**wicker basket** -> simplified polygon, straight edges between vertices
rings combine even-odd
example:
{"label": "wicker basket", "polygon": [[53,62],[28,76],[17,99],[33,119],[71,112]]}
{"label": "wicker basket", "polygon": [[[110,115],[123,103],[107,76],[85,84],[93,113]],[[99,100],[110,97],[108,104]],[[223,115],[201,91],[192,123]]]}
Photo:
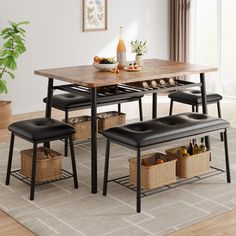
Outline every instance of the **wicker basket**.
{"label": "wicker basket", "polygon": [[98,120],[98,132],[101,133],[105,130],[112,127],[119,125],[125,124],[125,121],[126,117],[125,113],[122,113],[114,111],[109,111],[111,112],[105,112],[97,114]]}
{"label": "wicker basket", "polygon": [[[141,187],[144,189],[152,189],[176,182],[176,158],[173,158],[172,154],[171,156],[159,153],[155,153],[147,155],[146,155],[142,157],[142,162],[144,160],[149,162],[153,162],[157,159],[161,159],[165,161],[164,163],[160,164],[153,165],[147,166],[141,165]],[[130,183],[134,185],[136,184],[136,158],[132,158],[130,159],[129,160],[129,173]]]}
{"label": "wicker basket", "polygon": [[4,101],[0,100],[0,129],[3,128],[7,128],[12,121],[12,116],[11,105],[11,101]]}
{"label": "wicker basket", "polygon": [[[37,150],[36,172],[36,182],[39,182],[38,183],[61,178],[62,170],[62,155],[59,153],[53,150],[46,148],[42,147],[38,147]],[[33,149],[29,149],[27,150],[23,150],[19,153],[21,153],[21,173],[29,178],[31,178],[32,165],[32,161]],[[44,152],[54,156],[55,157],[48,158],[44,156]]]}
{"label": "wicker basket", "polygon": [[179,157],[177,154],[178,150],[182,147],[177,147],[170,149],[166,150],[167,155],[168,154],[172,154],[174,158],[175,157],[177,158],[176,169],[176,175],[181,178],[188,178],[207,173],[210,169],[210,157],[211,153],[212,152],[208,151],[201,153],[192,155],[188,157]]}
{"label": "wicker basket", "polygon": [[73,140],[82,140],[91,138],[91,117],[89,116],[78,116],[80,117],[75,117],[69,118],[68,123],[76,129],[76,133],[74,134],[73,135]]}

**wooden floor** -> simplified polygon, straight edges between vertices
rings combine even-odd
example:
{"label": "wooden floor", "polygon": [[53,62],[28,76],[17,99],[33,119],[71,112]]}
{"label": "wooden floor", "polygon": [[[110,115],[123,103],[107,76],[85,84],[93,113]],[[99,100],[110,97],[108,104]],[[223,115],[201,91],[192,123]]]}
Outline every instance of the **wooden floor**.
{"label": "wooden floor", "polygon": [[236,234],[236,210],[233,210],[228,212],[212,218],[202,222],[183,229],[170,234],[167,235],[169,236],[220,236],[235,236]]}
{"label": "wooden floor", "polygon": [[22,225],[21,224],[17,222],[6,214],[4,212],[0,211],[0,235],[3,236],[33,236],[34,234]]}
{"label": "wooden floor", "polygon": [[[206,236],[221,236],[225,235],[232,236],[236,235],[236,209],[231,211],[223,214],[213,218],[170,234],[168,236],[199,236],[197,235]],[[22,235],[26,236],[30,235],[34,235],[33,233],[17,222],[6,214],[0,210],[0,235],[16,235],[18,236]],[[233,127],[236,127],[236,113],[235,106],[236,108],[236,102],[234,103],[229,103],[223,104],[222,109],[223,114],[225,119],[230,121]],[[34,118],[41,117],[45,114],[42,112],[35,112],[31,113],[14,116],[14,121]],[[10,132],[6,129],[0,129],[0,143],[5,142],[9,142],[10,136]],[[63,119],[63,113],[59,111],[53,111],[53,117],[57,119]],[[179,112],[186,111],[184,106],[178,106],[175,112]],[[160,106],[159,110],[160,114],[165,114],[166,106]],[[209,108],[211,109],[215,110],[215,108]],[[235,111],[233,114],[232,111]]]}

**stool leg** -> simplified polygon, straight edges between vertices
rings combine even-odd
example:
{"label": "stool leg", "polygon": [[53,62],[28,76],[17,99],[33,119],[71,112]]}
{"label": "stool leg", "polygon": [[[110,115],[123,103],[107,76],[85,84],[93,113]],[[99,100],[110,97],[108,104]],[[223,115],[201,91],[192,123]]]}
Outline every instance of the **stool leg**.
{"label": "stool leg", "polygon": [[77,172],[76,165],[75,156],[73,142],[72,136],[71,135],[69,139],[70,145],[71,159],[72,167],[74,182],[74,188],[78,188],[78,183]]}
{"label": "stool leg", "polygon": [[[217,104],[218,118],[222,118],[221,114],[221,110],[220,101],[218,101]],[[223,142],[224,141],[224,137],[222,131],[220,134],[221,141]]]}
{"label": "stool leg", "polygon": [[8,185],[9,185],[10,181],[10,176],[11,172],[12,160],[13,154],[14,144],[15,136],[12,131],[11,136],[11,138],[9,152],[8,162],[7,171],[5,184]]}
{"label": "stool leg", "polygon": [[139,111],[140,121],[143,121],[143,115],[142,104],[142,100],[140,97],[139,102]]}
{"label": "stool leg", "polygon": [[106,196],[107,194],[107,186],[108,178],[109,164],[110,148],[110,140],[108,139],[107,138],[106,147],[105,159],[104,174],[103,190],[103,196]]}
{"label": "stool leg", "polygon": [[[68,140],[66,137],[65,141],[64,154],[64,156],[68,156]],[[65,113],[65,123],[68,123],[68,110],[66,110]]]}
{"label": "stool leg", "polygon": [[225,157],[226,170],[227,178],[227,182],[230,183],[231,183],[230,168],[229,159],[228,148],[227,133],[227,129],[225,129],[224,136],[224,141]]}
{"label": "stool leg", "polygon": [[196,106],[192,105],[192,112],[195,112],[195,107]]}
{"label": "stool leg", "polygon": [[136,198],[136,209],[137,213],[140,213],[141,211],[141,152],[139,147],[137,150],[137,173],[136,180],[137,190],[136,195],[137,193]]}
{"label": "stool leg", "polygon": [[30,196],[30,200],[34,200],[35,188],[36,172],[36,168],[37,152],[37,143],[34,143],[33,146],[33,150],[32,165],[31,180],[31,187]]}
{"label": "stool leg", "polygon": [[122,104],[118,103],[118,111],[120,114],[121,110],[121,105]]}
{"label": "stool leg", "polygon": [[173,112],[173,100],[171,98],[170,104],[169,115],[171,116]]}
{"label": "stool leg", "polygon": [[196,105],[196,110],[197,114],[199,111],[199,107],[200,106]]}

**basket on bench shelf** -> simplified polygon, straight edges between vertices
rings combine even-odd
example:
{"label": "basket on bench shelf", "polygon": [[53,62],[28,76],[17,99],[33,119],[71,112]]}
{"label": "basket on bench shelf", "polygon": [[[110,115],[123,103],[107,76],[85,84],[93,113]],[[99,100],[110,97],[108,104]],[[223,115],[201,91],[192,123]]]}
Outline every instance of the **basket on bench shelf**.
{"label": "basket on bench shelf", "polygon": [[210,169],[210,161],[211,153],[210,151],[206,151],[201,153],[195,154],[188,156],[182,156],[180,157],[178,153],[181,148],[182,147],[177,147],[166,150],[166,153],[172,155],[177,158],[176,167],[176,175],[181,178],[188,178],[207,173]]}
{"label": "basket on bench shelf", "polygon": [[[59,179],[61,178],[62,170],[62,154],[59,153],[51,149],[50,149],[43,147],[38,147],[37,150],[36,172],[36,182],[40,182],[39,183],[51,180]],[[19,153],[21,153],[21,174],[25,175],[26,177],[31,178],[32,167],[32,163],[33,149],[26,149],[28,150],[23,150]]]}
{"label": "basket on bench shelf", "polygon": [[[173,157],[173,155],[168,155],[160,153],[154,153],[142,156],[141,165],[141,187],[144,189],[152,189],[176,182],[176,158]],[[129,173],[130,183],[134,185],[136,184],[136,158],[132,158],[130,159],[129,160]]]}
{"label": "basket on bench shelf", "polygon": [[110,111],[108,112],[99,113],[97,114],[98,122],[98,132],[101,133],[105,130],[112,127],[119,125],[125,124],[126,116],[126,114],[124,113],[119,112],[115,111]]}
{"label": "basket on bench shelf", "polygon": [[[83,140],[91,138],[91,117],[89,116],[81,116],[77,117],[72,117],[68,119],[68,124],[69,124],[75,128],[76,132],[72,137],[73,137],[73,140]],[[64,123],[64,120],[63,121]]]}

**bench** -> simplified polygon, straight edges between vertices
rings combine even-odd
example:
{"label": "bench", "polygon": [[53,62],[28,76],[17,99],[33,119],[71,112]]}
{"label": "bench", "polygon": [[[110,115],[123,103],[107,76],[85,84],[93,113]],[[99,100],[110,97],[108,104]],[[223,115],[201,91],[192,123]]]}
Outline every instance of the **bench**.
{"label": "bench", "polygon": [[208,115],[196,113],[184,113],[171,116],[168,116],[147,121],[134,123],[108,129],[104,131],[103,135],[107,138],[105,160],[104,176],[103,195],[107,195],[107,189],[108,175],[109,163],[110,143],[111,141],[134,150],[137,152],[136,198],[136,211],[141,213],[141,151],[150,148],[151,145],[164,144],[171,141],[188,138],[192,138],[200,135],[205,136],[213,132],[223,132],[224,138],[225,160],[226,165],[227,181],[229,183],[231,182],[228,150],[227,137],[227,129],[230,125],[229,122],[222,119],[208,116]]}
{"label": "bench", "polygon": [[[91,108],[91,104],[90,97],[87,96],[83,94],[64,93],[62,94],[53,95],[51,99],[52,107],[65,112],[65,122],[68,123],[69,116],[69,112],[71,111],[80,110],[84,109]],[[105,106],[109,105],[118,104],[118,112],[121,112],[121,104],[129,102],[138,101],[139,105],[139,113],[140,121],[144,120],[143,119],[142,104],[142,99],[143,95],[140,91],[140,93],[136,93],[134,97],[134,95],[127,94],[123,99],[119,99],[119,100],[113,96],[111,96],[108,100],[103,97],[98,97],[97,106]],[[68,154],[68,141],[66,138],[65,143],[65,148],[64,155],[67,156]],[[47,98],[44,98],[42,102],[47,103]]]}

